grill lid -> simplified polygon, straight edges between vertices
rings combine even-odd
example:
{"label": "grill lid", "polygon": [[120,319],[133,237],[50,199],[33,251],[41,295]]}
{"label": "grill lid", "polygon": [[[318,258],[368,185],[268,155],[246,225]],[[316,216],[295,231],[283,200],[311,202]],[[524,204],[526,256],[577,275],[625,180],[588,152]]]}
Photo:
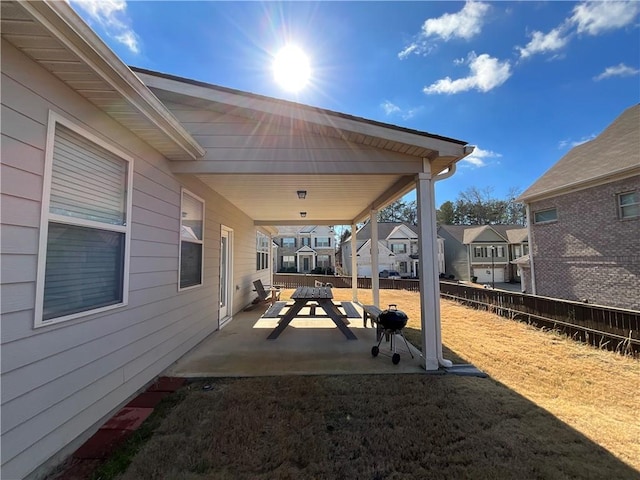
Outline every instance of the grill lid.
{"label": "grill lid", "polygon": [[385,329],[398,330],[402,329],[406,324],[408,320],[408,316],[402,311],[397,309],[397,304],[390,304],[388,309],[382,311],[379,317],[379,322]]}

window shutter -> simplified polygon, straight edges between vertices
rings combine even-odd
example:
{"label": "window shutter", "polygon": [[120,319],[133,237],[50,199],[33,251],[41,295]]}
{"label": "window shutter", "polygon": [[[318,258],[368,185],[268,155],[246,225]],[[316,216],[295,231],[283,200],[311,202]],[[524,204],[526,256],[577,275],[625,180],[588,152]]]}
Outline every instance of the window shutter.
{"label": "window shutter", "polygon": [[56,214],[115,225],[126,225],[127,179],[127,162],[119,158],[114,154],[60,124],[57,123],[54,144],[52,177],[50,203],[50,212]]}
{"label": "window shutter", "polygon": [[317,247],[317,238],[314,238],[314,247]]}

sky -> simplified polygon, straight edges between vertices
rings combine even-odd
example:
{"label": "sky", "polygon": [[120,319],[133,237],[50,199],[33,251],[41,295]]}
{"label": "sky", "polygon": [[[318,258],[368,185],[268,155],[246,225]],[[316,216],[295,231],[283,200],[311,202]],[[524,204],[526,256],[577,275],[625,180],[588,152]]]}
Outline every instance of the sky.
{"label": "sky", "polygon": [[[70,5],[126,64],[217,85],[287,100],[466,141],[477,149],[458,164],[456,175],[436,185],[436,205],[455,200],[461,192],[473,187],[505,200],[511,191],[523,192],[574,146],[594,138],[627,108],[640,102],[640,1],[548,2],[384,2],[259,2],[71,0]],[[306,85],[296,91],[286,90],[272,71],[276,54],[286,45],[295,45],[306,55],[310,77]],[[415,199],[415,192],[404,199]]]}

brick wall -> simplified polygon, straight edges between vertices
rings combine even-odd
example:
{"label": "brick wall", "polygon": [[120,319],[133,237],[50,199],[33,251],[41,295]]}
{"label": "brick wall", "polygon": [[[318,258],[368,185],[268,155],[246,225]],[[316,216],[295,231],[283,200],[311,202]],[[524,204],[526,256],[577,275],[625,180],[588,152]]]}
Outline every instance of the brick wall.
{"label": "brick wall", "polygon": [[571,193],[530,204],[532,218],[535,211],[555,207],[558,218],[556,222],[545,224],[532,223],[530,245],[534,263],[537,295],[581,301],[586,299],[590,303],[640,310],[640,219],[619,220],[617,209],[617,194],[640,189],[640,175],[631,178]]}

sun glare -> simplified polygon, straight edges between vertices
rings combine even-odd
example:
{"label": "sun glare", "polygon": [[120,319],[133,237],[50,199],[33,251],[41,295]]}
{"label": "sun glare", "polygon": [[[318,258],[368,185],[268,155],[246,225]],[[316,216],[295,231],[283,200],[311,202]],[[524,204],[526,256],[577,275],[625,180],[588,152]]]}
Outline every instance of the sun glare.
{"label": "sun glare", "polygon": [[311,71],[307,55],[299,48],[293,45],[287,45],[276,54],[273,65],[274,77],[277,83],[284,89],[292,92],[296,92],[302,89],[308,82],[310,77]]}

